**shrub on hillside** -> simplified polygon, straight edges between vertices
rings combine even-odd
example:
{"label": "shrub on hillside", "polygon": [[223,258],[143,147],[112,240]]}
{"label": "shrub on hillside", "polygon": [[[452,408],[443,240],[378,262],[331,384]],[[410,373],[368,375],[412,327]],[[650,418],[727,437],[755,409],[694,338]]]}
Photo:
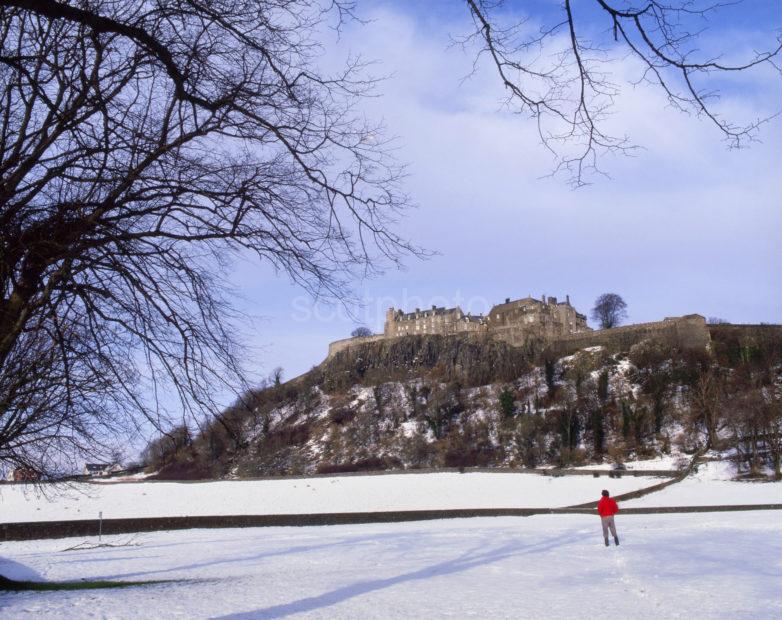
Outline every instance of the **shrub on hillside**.
{"label": "shrub on hillside", "polygon": [[263,450],[272,450],[285,447],[300,446],[308,442],[310,438],[310,425],[306,423],[295,425],[282,427],[269,432],[263,439]]}
{"label": "shrub on hillside", "polygon": [[321,463],[316,467],[316,472],[320,474],[330,474],[369,471],[380,471],[390,469],[401,468],[403,463],[398,459],[384,459],[376,457],[372,457],[354,462],[338,464],[328,463]]}
{"label": "shrub on hillside", "polygon": [[162,467],[159,472],[148,479],[161,480],[179,481],[194,480],[206,480],[214,478],[212,471],[203,465],[192,461],[186,461],[182,462],[172,462]]}
{"label": "shrub on hillside", "polygon": [[343,407],[334,407],[329,412],[329,421],[334,424],[339,425],[344,425],[352,421],[355,417],[357,412],[355,410]]}
{"label": "shrub on hillside", "polygon": [[502,389],[499,395],[498,402],[501,413],[506,418],[513,418],[516,414],[515,393],[510,388],[506,387]]}

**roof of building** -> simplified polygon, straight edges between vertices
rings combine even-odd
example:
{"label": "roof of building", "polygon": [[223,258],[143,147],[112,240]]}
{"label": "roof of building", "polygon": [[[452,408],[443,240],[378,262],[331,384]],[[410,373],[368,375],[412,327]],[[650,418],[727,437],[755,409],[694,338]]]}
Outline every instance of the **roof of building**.
{"label": "roof of building", "polygon": [[102,471],[106,469],[111,467],[111,465],[106,463],[100,463],[94,464],[86,463],[85,468],[89,471]]}
{"label": "roof of building", "polygon": [[543,296],[546,300],[546,301],[529,296],[521,299],[515,299],[506,298],[505,302],[493,306],[490,312],[500,311],[513,308],[522,305],[534,304],[538,306],[542,306],[555,303],[560,306],[572,306],[567,298],[565,301],[557,301],[557,298]]}
{"label": "roof of building", "polygon": [[419,318],[423,316],[436,316],[454,313],[463,313],[459,307],[451,308],[439,307],[433,306],[432,308],[426,309],[417,309],[413,312],[403,313],[402,310],[398,310],[396,314],[396,318],[407,319],[412,319]]}

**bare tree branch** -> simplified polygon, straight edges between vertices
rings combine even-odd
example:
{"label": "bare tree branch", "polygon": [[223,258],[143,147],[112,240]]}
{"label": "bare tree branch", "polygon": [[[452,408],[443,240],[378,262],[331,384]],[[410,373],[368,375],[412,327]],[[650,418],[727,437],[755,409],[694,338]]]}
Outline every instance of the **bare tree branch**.
{"label": "bare tree branch", "polygon": [[[694,0],[649,0],[639,3],[609,0],[562,1],[561,8],[535,31],[524,21],[506,25],[501,10],[502,0],[465,0],[475,28],[457,41],[466,48],[478,45],[477,58],[487,55],[509,94],[507,103],[519,112],[531,116],[537,123],[541,141],[555,157],[555,173],[564,173],[574,187],[586,184],[591,173],[601,173],[598,162],[603,155],[614,153],[631,153],[635,147],[626,136],[613,135],[607,126],[610,111],[619,93],[619,87],[610,81],[606,64],[623,48],[641,67],[640,81],[646,81],[660,88],[674,108],[706,118],[720,131],[731,147],[739,147],[754,139],[758,129],[770,116],[739,125],[722,116],[717,109],[718,93],[707,85],[728,74],[766,67],[779,74],[780,68],[776,61],[782,53],[782,38],[777,34],[769,49],[755,52],[749,59],[733,64],[703,54],[698,48],[710,16],[731,4]],[[596,43],[590,39],[593,23],[606,19],[611,39]]]}

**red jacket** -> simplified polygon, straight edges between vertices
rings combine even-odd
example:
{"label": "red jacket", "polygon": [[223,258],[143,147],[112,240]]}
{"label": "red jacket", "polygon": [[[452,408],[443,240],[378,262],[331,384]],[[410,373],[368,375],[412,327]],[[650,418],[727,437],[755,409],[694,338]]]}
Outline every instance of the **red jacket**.
{"label": "red jacket", "polygon": [[599,501],[597,505],[597,509],[598,513],[601,517],[606,517],[614,515],[619,511],[618,505],[614,499],[610,497],[602,497]]}

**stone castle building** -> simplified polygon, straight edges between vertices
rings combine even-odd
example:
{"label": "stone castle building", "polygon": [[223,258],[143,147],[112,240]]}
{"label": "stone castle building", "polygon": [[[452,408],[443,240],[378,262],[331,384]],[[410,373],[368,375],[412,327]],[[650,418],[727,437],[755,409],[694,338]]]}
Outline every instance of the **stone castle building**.
{"label": "stone castle building", "polygon": [[505,299],[505,303],[494,306],[487,315],[477,315],[465,314],[460,307],[451,308],[437,307],[405,313],[391,307],[387,311],[383,337],[388,338],[424,334],[453,335],[463,333],[484,333],[517,346],[531,339],[550,341],[572,334],[591,330],[587,325],[585,316],[577,312],[570,302],[569,297],[563,302],[558,302],[556,298],[543,296],[540,300],[529,297],[518,300]]}
{"label": "stone castle building", "polygon": [[563,303],[554,298],[544,296],[540,299],[529,297],[517,300],[506,299],[504,303],[496,305],[485,315],[465,314],[460,307],[449,308],[433,306],[429,309],[406,312],[392,307],[387,310],[383,334],[345,339],[330,343],[329,356],[354,345],[407,336],[424,335],[456,335],[460,334],[483,335],[505,341],[514,346],[520,346],[531,340],[550,342],[566,337],[593,331],[587,325],[586,316],[577,312],[571,304],[568,295]]}
{"label": "stone castle building", "polygon": [[485,315],[466,314],[458,307],[453,308],[435,307],[406,313],[396,308],[388,308],[383,334],[343,339],[330,343],[327,359],[344,350],[363,344],[417,335],[467,335],[484,336],[505,342],[517,348],[531,342],[544,345],[550,352],[564,355],[585,347],[600,345],[627,347],[646,339],[652,339],[686,349],[707,347],[710,341],[710,334],[704,317],[696,314],[666,318],[661,321],[631,325],[593,331],[587,324],[586,317],[575,310],[567,296],[565,302],[558,302],[557,298],[543,296],[540,300],[528,297],[516,300],[506,299],[504,303],[496,305]]}

